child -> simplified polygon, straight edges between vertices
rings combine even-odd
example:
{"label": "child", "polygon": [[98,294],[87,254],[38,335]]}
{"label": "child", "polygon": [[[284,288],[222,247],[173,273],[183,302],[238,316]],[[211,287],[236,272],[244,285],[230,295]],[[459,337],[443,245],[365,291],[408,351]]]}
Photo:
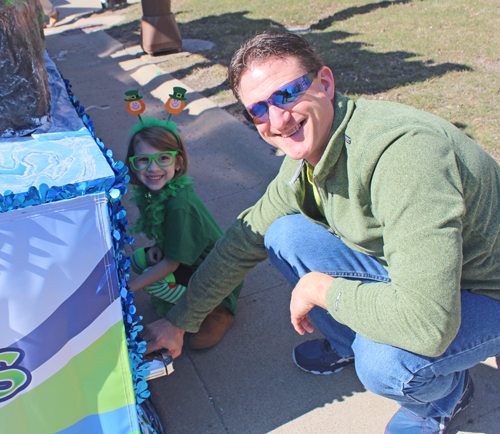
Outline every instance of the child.
{"label": "child", "polygon": [[[216,241],[223,236],[223,231],[193,189],[191,179],[186,175],[188,163],[186,149],[175,127],[175,123],[143,116],[141,121],[132,128],[132,137],[129,144],[126,163],[129,168],[133,189],[132,202],[137,205],[140,215],[133,228],[134,232],[143,232],[147,238],[156,240],[152,248],[140,248],[133,253],[131,268],[139,276],[129,283],[129,289],[134,292],[144,288],[150,295],[160,317],[172,307],[185,291],[190,277],[212,249]],[[243,285],[243,281],[228,297],[205,318],[198,333],[191,336],[189,343],[190,348],[197,349],[207,348],[217,344],[232,324],[238,297]]]}

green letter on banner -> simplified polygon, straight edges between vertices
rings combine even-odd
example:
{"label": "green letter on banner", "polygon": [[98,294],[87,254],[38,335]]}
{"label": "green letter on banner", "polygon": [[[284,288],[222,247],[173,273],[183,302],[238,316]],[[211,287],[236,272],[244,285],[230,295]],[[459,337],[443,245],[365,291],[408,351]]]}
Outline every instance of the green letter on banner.
{"label": "green letter on banner", "polygon": [[23,350],[11,348],[7,348],[3,349],[0,349],[0,402],[6,401],[14,397],[15,395],[28,386],[31,381],[31,374],[24,368],[18,365],[25,355]]}

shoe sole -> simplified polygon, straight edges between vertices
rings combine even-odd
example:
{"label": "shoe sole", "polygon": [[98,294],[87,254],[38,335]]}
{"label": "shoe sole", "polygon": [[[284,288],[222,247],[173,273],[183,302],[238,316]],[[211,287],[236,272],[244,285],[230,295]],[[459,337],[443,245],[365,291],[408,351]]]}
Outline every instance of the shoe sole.
{"label": "shoe sole", "polygon": [[[326,371],[322,372],[313,370],[309,370],[304,368],[297,363],[295,356],[295,351],[293,351],[292,355],[294,363],[295,363],[297,367],[306,372],[311,373],[315,375],[330,375],[339,372],[344,369],[352,365],[354,365],[354,359],[352,359],[352,362],[340,367],[337,369],[333,371]],[[346,359],[347,362],[350,359]]]}

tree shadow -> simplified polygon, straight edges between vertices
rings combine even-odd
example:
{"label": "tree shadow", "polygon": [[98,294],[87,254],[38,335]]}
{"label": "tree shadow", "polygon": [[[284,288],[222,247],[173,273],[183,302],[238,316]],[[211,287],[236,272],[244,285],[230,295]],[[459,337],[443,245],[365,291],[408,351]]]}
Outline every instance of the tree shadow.
{"label": "tree shadow", "polygon": [[[381,53],[370,51],[368,43],[348,42],[330,44],[329,54],[322,53],[325,62],[333,71],[336,82],[336,88],[344,93],[365,94],[370,95],[385,92],[391,89],[428,80],[432,78],[443,76],[451,72],[472,71],[472,68],[464,64],[447,62],[443,63],[435,63],[431,60],[414,59],[420,54],[406,51],[396,51]],[[306,38],[315,46],[315,42],[324,47],[324,34],[312,35]]]}
{"label": "tree shadow", "polygon": [[[436,63],[429,59],[425,60],[418,59],[419,53],[405,51],[375,52],[369,44],[361,42],[354,42],[345,40],[357,34],[337,30],[316,32],[329,27],[332,23],[347,19],[359,14],[368,14],[381,8],[385,8],[393,5],[409,3],[414,0],[385,1],[361,6],[347,8],[311,26],[311,31],[303,35],[322,57],[326,65],[332,68],[336,81],[336,88],[342,93],[372,95],[410,84],[425,81],[451,72],[464,71],[472,71],[472,68],[464,64],[448,62]],[[183,39],[199,39],[211,41],[217,45],[214,49],[198,52],[204,57],[204,61],[170,72],[174,77],[181,80],[200,67],[206,68],[218,64],[228,67],[232,55],[246,39],[267,30],[286,30],[283,25],[270,19],[247,19],[248,11],[239,12],[208,16],[178,24]],[[110,29],[111,35],[124,34],[129,38],[131,34],[140,34],[140,20]],[[201,91],[203,96],[211,96],[229,88],[227,81]],[[175,16],[182,17],[183,12],[179,11]],[[140,43],[140,36],[137,36],[137,43]]]}
{"label": "tree shadow", "polygon": [[[406,51],[395,51],[383,53],[372,51],[369,45],[359,42],[351,42],[345,40],[356,34],[342,31],[332,31],[317,33],[313,32],[303,35],[308,41],[322,56],[326,65],[333,69],[338,89],[345,93],[368,94],[375,94],[412,83],[421,82],[435,77],[439,77],[451,72],[473,70],[468,65],[448,62],[444,63],[435,63],[431,60],[414,59],[420,54]],[[230,33],[228,37],[219,39],[215,50],[201,52],[210,64],[218,63],[225,66],[229,66],[230,56],[220,55],[229,52],[233,53],[247,38],[266,30],[275,29],[285,29],[280,24],[269,20],[251,20],[246,18],[244,13],[232,13],[219,16],[211,16],[179,25],[182,35],[186,38],[210,38],[210,29],[221,27],[230,20],[234,27],[241,29],[252,28],[253,32]],[[206,97],[220,89],[207,89],[203,92]],[[366,7],[362,8],[352,8],[364,13],[375,8]],[[188,74],[195,66],[183,71]],[[176,78],[182,79],[186,75],[182,74]],[[410,0],[400,0],[405,3]],[[393,2],[381,2],[384,4]]]}
{"label": "tree shadow", "polygon": [[323,30],[328,28],[335,22],[343,21],[358,15],[363,15],[375,11],[379,9],[386,8],[394,5],[411,3],[414,0],[396,0],[390,1],[386,0],[381,2],[368,4],[367,5],[351,7],[345,9],[325,19],[321,19],[318,23],[314,24],[309,28],[312,30]]}

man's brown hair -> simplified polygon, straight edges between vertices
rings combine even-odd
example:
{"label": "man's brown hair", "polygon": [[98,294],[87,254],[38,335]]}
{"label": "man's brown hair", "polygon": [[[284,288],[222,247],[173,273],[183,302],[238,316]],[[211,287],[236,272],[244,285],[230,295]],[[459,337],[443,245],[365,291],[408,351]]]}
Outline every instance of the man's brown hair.
{"label": "man's brown hair", "polygon": [[236,98],[241,102],[239,88],[242,74],[255,62],[264,62],[270,59],[275,58],[283,59],[292,57],[297,59],[306,72],[317,71],[324,66],[323,60],[318,54],[303,37],[294,33],[282,31],[266,31],[247,40],[234,54],[228,69],[227,77],[231,88]]}

